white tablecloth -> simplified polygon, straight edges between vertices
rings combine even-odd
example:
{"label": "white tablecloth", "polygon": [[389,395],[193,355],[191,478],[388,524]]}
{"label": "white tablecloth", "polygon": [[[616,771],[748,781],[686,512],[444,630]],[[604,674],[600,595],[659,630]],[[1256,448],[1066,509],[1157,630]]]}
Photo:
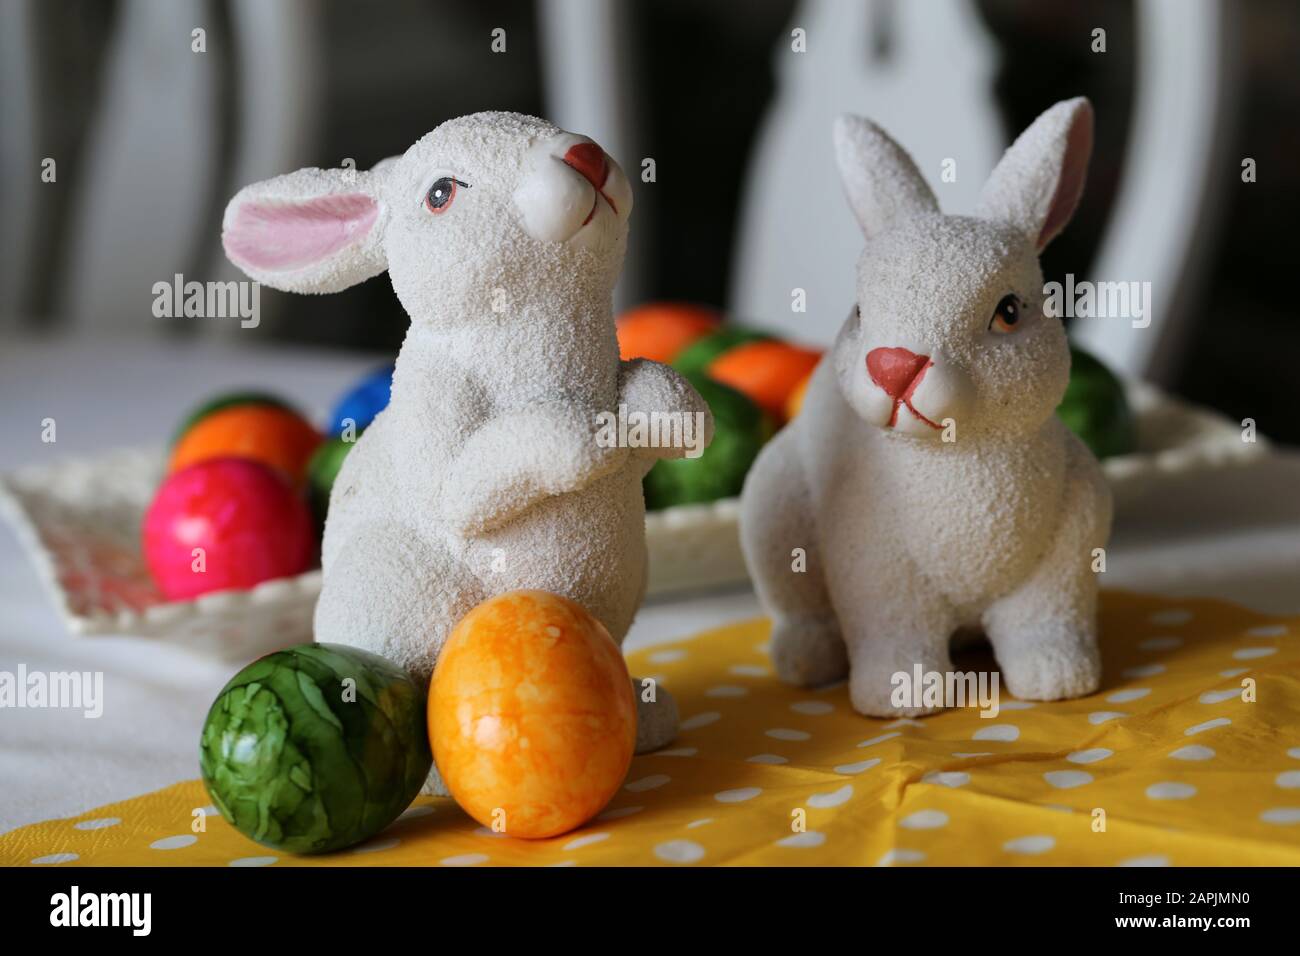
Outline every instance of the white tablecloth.
{"label": "white tablecloth", "polygon": [[[80,711],[0,709],[0,832],[51,817],[67,816],[197,776],[197,739],[208,705],[232,672],[230,665],[199,658],[158,641],[69,637],[8,526],[0,526],[0,671],[103,671],[104,715],[88,720]],[[279,391],[321,418],[348,383],[385,359],[305,350],[241,349],[236,333],[231,341],[191,344],[61,341],[0,344],[0,471],[61,456],[80,456],[121,447],[163,443],[188,407],[216,392],[248,385]],[[1247,467],[1163,479],[1122,515],[1110,549],[1105,585],[1170,594],[1219,596],[1271,613],[1300,612],[1300,457],[1290,452]],[[760,613],[752,593],[744,590],[647,604],[628,638],[628,647],[641,647]],[[57,442],[41,442],[42,420],[57,422]]]}

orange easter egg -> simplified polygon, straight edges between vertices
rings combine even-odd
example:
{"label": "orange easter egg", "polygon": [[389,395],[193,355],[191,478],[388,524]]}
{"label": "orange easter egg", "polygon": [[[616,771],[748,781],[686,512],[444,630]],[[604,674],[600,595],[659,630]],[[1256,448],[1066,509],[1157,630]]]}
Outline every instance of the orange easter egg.
{"label": "orange easter egg", "polygon": [[784,416],[787,421],[793,420],[800,412],[805,400],[812,374],[808,373],[788,396],[784,408]]}
{"label": "orange easter egg", "polygon": [[717,330],[721,321],[721,314],[713,308],[685,303],[660,302],[645,304],[626,311],[616,321],[617,333],[621,359],[645,358],[668,364],[692,342]]}
{"label": "orange easter egg", "polygon": [[477,606],[458,623],[443,648],[432,678],[429,699],[429,732],[435,763],[452,796],[471,817],[496,831],[523,838],[545,838],[572,830],[595,816],[617,792],[630,766],[636,739],[636,701],[623,654],[602,625],[578,603],[545,591],[521,590],[500,595]]}
{"label": "orange easter egg", "polygon": [[774,340],[758,340],[739,345],[723,353],[708,366],[708,374],[717,381],[732,387],[748,396],[763,409],[776,417],[784,419],[786,402],[793,391],[814,369],[821,357],[821,352]]}
{"label": "orange easter egg", "polygon": [[219,457],[234,457],[258,461],[278,471],[295,485],[302,483],[308,462],[322,439],[320,433],[298,414],[288,409],[265,405],[240,405],[211,413],[194,424],[176,443],[169,462],[168,473],[173,473],[191,464]]}

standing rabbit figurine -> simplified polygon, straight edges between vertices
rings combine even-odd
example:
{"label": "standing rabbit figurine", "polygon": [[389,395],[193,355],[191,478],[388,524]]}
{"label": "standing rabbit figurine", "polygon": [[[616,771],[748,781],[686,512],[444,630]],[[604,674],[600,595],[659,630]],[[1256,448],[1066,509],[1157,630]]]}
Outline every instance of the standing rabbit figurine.
{"label": "standing rabbit figurine", "polygon": [[[246,187],[228,204],[222,237],[228,257],[251,277],[281,290],[312,293],[336,292],[388,270],[394,290],[412,320],[394,374],[391,403],[360,437],[334,484],[322,550],[323,588],[315,619],[316,640],[359,646],[385,656],[427,682],[446,638],[461,616],[490,596],[521,587],[553,591],[583,604],[621,645],[644,593],[646,573],[642,479],[657,457],[681,457],[684,447],[626,448],[599,441],[599,415],[617,412],[682,412],[701,424],[699,440],[707,445],[713,425],[706,404],[682,376],[647,360],[620,363],[612,312],[612,290],[624,257],[632,195],[626,175],[594,142],[535,118],[509,113],[480,113],[448,121],[372,171],[306,169]],[[676,708],[665,692],[643,696],[638,685],[640,751],[661,746],[676,733]]]}
{"label": "standing rabbit figurine", "polygon": [[741,504],[742,545],[761,600],[773,619],[772,654],[780,677],[806,687],[848,676],[852,705],[866,716],[914,716],[931,710],[892,702],[896,672],[950,672],[949,640],[958,627],[981,626],[992,644],[1007,688],[1020,699],[1053,700],[1095,692],[1101,673],[1097,642],[1095,552],[1108,542],[1111,499],[1095,458],[1054,414],[1067,385],[1070,361],[1063,324],[1044,315],[1039,253],[1070,219],[1083,188],[1092,135],[1092,109],[1085,99],[1074,99],[1048,109],[1012,144],[987,181],[974,217],[946,216],[909,156],[879,128],[862,118],[840,117],[834,132],[837,160],[850,205],[867,239],[857,273],[857,305],[812,379],[802,413],[762,451],[748,476]]}

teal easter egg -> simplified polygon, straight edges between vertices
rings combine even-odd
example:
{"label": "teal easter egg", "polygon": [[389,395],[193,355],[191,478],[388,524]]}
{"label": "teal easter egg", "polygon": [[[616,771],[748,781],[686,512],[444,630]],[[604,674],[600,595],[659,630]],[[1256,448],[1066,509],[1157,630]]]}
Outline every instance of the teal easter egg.
{"label": "teal easter egg", "polygon": [[245,667],[221,691],[206,717],[200,741],[200,768],[207,791],[223,818],[247,837],[272,848],[293,853],[319,853],[354,845],[378,833],[408,807],[424,783],[433,761],[427,735],[427,701],[425,691],[400,668],[373,654],[344,645],[306,644],[268,655]]}
{"label": "teal easter egg", "polygon": [[698,458],[660,459],[643,479],[643,490],[647,509],[653,511],[686,504],[708,502],[740,494],[747,472],[764,444],[772,435],[772,423],[752,400],[737,390],[703,376],[691,376],[690,381],[711,408],[715,427],[713,441]]}
{"label": "teal easter egg", "polygon": [[1072,344],[1069,384],[1057,411],[1058,416],[1090,449],[1098,459],[1131,453],[1137,449],[1137,432],[1135,418],[1128,404],[1123,384],[1115,374],[1093,355]]}

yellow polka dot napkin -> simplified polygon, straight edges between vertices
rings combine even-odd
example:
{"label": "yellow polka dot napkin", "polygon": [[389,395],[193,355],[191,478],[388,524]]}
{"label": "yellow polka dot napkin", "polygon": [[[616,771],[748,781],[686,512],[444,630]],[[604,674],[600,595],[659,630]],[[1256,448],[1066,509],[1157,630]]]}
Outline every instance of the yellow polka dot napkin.
{"label": "yellow polka dot napkin", "polygon": [[[972,707],[914,720],[870,720],[853,713],[844,684],[811,692],[784,686],[770,672],[766,621],[743,622],[629,655],[632,673],[657,678],[677,696],[683,716],[682,732],[670,749],[635,759],[625,785],[602,815],[576,832],[540,842],[521,841],[482,829],[447,799],[421,798],[391,827],[364,845],[325,857],[295,857],[258,846],[217,817],[199,781],[186,782],[77,817],[35,824],[0,837],[0,864],[352,866],[356,865],[1025,865],[1300,865],[1300,618],[1276,619],[1208,599],[1179,601],[1107,592],[1101,610],[1105,673],[1102,691],[1086,699],[1053,703],[1018,702],[1003,694],[999,716],[986,720]],[[959,654],[958,670],[992,668],[986,649]],[[194,832],[195,809],[207,807],[203,832]]]}

